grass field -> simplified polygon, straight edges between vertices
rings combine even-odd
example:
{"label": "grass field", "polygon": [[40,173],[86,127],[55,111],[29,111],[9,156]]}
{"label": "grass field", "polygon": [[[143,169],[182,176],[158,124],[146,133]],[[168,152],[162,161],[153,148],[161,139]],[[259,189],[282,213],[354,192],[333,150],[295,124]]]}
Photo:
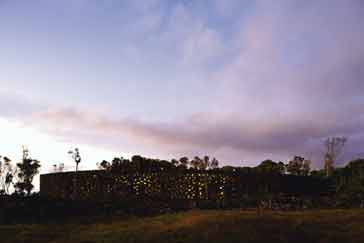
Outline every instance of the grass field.
{"label": "grass field", "polygon": [[171,243],[178,242],[184,243],[195,242],[258,242],[271,243],[275,242],[304,243],[314,242],[327,243],[357,243],[364,242],[364,210],[331,210],[300,212],[270,213],[265,211],[263,215],[259,215],[254,211],[192,211],[183,213],[171,214],[147,218],[132,218],[124,219],[120,218],[106,219],[101,219],[93,223],[74,223],[0,226],[0,242],[55,242],[59,243],[72,242],[81,242],[85,243],[98,242],[120,242],[124,243],[133,242]]}

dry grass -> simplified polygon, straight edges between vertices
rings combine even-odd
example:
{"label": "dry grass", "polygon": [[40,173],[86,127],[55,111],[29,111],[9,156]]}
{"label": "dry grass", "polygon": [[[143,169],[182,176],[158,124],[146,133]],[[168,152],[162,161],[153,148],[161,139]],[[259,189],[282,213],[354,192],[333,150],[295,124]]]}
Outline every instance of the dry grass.
{"label": "dry grass", "polygon": [[172,214],[148,218],[117,219],[89,224],[82,224],[68,223],[63,225],[57,224],[0,226],[0,242],[52,242],[56,243],[77,242],[89,243],[94,242],[121,242],[125,243],[132,242],[172,243],[177,242],[189,243],[196,242],[280,242],[301,243],[318,242],[323,243],[364,242],[364,210],[336,210],[281,213],[265,213],[260,217],[255,211],[233,211],[192,211],[184,213]]}

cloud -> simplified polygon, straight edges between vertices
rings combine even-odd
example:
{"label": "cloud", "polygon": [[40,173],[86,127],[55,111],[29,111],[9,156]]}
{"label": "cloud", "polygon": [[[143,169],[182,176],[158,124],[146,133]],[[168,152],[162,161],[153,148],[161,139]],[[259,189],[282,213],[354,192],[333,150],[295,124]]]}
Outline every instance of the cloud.
{"label": "cloud", "polygon": [[[273,129],[272,137],[268,133],[264,140],[274,137],[281,147],[295,151],[294,144],[300,143],[302,152],[310,149],[304,141],[337,134],[344,134],[354,137],[362,137],[363,110],[364,100],[362,94],[364,90],[364,73],[361,68],[364,63],[364,46],[360,43],[364,36],[362,15],[364,10],[361,1],[311,1],[303,3],[299,1],[278,1],[270,3],[263,1],[256,1],[253,13],[241,22],[239,32],[235,39],[235,54],[231,56],[231,61],[221,68],[215,79],[220,82],[220,103],[217,110],[245,113],[247,120],[267,120],[273,124],[277,122],[282,125]],[[361,150],[357,148],[356,155]],[[355,154],[352,150],[351,157]]]}
{"label": "cloud", "polygon": [[[235,159],[231,162],[239,161],[243,157],[247,159],[247,154],[258,161],[249,161],[254,163],[264,159],[263,155],[272,154],[275,158],[279,155],[286,155],[302,154],[312,156],[317,160],[321,155],[322,142],[326,137],[334,135],[343,135],[351,137],[364,129],[364,119],[349,118],[345,112],[341,113],[337,120],[324,120],[321,116],[317,116],[315,120],[311,119],[303,120],[266,120],[246,121],[237,114],[222,117],[217,114],[197,114],[177,123],[153,123],[130,118],[125,118],[116,120],[104,115],[90,112],[79,111],[72,109],[51,109],[34,114],[30,120],[31,124],[48,133],[60,138],[72,139],[78,141],[111,147],[115,149],[121,149],[126,140],[129,145],[138,145],[141,151],[151,146],[158,154],[169,155],[180,155],[184,152],[191,156],[195,154],[206,153],[219,154],[224,159]],[[230,150],[234,157],[220,153],[225,150]],[[363,138],[356,138],[358,143]]]}
{"label": "cloud", "polygon": [[0,104],[1,116],[10,119],[17,119],[21,118],[28,117],[34,112],[36,112],[46,108],[49,105],[45,104],[39,103],[39,101],[32,99],[21,93],[16,93],[3,90],[0,90]]}
{"label": "cloud", "polygon": [[220,33],[208,25],[207,21],[193,15],[189,8],[183,5],[177,5],[172,12],[169,21],[170,26],[165,33],[166,34],[175,38],[176,45],[179,50],[179,54],[182,58],[182,63],[186,65],[204,65],[209,64],[210,61],[220,57],[224,51],[224,44],[220,35]]}
{"label": "cloud", "polygon": [[286,108],[288,102],[299,111],[316,109],[316,103],[326,107],[333,104],[344,103],[354,97],[360,96],[364,89],[364,74],[361,67],[364,61],[364,48],[360,41],[364,36],[362,28],[364,22],[361,17],[363,12],[359,1],[317,1],[301,4],[297,1],[280,1],[270,4],[263,1],[257,1],[254,13],[241,24],[240,33],[235,40],[236,46],[236,54],[229,63],[220,70],[220,75],[216,78],[222,81],[223,97],[245,105],[252,101],[262,105]]}
{"label": "cloud", "polygon": [[[364,73],[361,68],[364,63],[364,48],[360,41],[364,38],[362,17],[363,7],[359,1],[313,1],[307,2],[282,0],[277,2],[256,1],[251,9],[251,13],[240,20],[229,51],[225,49],[220,30],[211,28],[206,18],[201,18],[191,10],[191,6],[181,4],[173,7],[159,40],[167,46],[172,43],[177,46],[176,55],[192,66],[203,63],[213,62],[222,57],[228,60],[204,77],[212,77],[212,80],[203,80],[207,88],[220,90],[216,96],[209,97],[214,111],[203,111],[197,114],[186,114],[184,121],[154,122],[132,118],[117,119],[100,115],[96,116],[74,110],[50,111],[38,114],[38,119],[56,124],[60,120],[65,128],[50,127],[67,135],[68,130],[74,132],[74,125],[81,131],[86,130],[95,136],[127,138],[129,142],[154,147],[162,153],[185,151],[192,153],[204,151],[215,153],[228,150],[233,151],[235,161],[249,153],[252,159],[262,158],[261,154],[267,154],[288,156],[296,153],[312,155],[315,159],[320,160],[320,145],[325,137],[336,135],[351,136],[356,143],[361,141],[363,132],[363,108],[364,100],[361,95],[364,91]],[[227,158],[232,158],[227,154],[222,154]],[[117,144],[119,139],[112,139]]]}
{"label": "cloud", "polygon": [[[140,110],[140,114],[157,114],[158,118],[153,121],[146,115],[136,116],[124,111],[119,117],[116,107],[111,113],[98,113],[92,110],[86,111],[77,106],[66,108],[62,105],[32,106],[32,102],[10,97],[0,99],[0,104],[5,110],[3,116],[18,116],[29,124],[61,139],[74,140],[112,147],[116,150],[122,148],[151,152],[163,156],[203,153],[217,154],[221,158],[230,162],[248,161],[257,162],[269,156],[275,159],[287,159],[295,154],[310,156],[319,163],[322,153],[322,140],[329,136],[340,135],[349,136],[345,159],[350,159],[362,154],[364,114],[364,70],[364,58],[363,3],[357,0],[341,1],[337,0],[301,1],[284,0],[271,2],[263,1],[217,1],[214,6],[220,16],[212,16],[208,9],[197,8],[198,3],[177,2],[172,4],[151,0],[145,5],[140,0],[128,5],[129,14],[124,13],[122,7],[109,13],[120,23],[113,36],[108,32],[102,32],[114,37],[124,52],[108,49],[112,60],[120,52],[131,66],[125,70],[136,69],[134,76],[144,76],[137,82],[131,78],[130,84],[104,81],[106,86],[123,88],[125,104],[136,104],[134,110]],[[113,6],[118,1],[108,1],[103,6]],[[174,103],[160,113],[161,107]],[[100,55],[100,51],[94,51],[95,59]],[[119,100],[109,106],[120,106]],[[83,80],[86,88],[90,87],[89,83]],[[82,98],[88,100],[94,93]],[[158,104],[150,109],[149,103]],[[80,6],[88,3],[80,0]],[[6,105],[14,103],[14,109]]]}

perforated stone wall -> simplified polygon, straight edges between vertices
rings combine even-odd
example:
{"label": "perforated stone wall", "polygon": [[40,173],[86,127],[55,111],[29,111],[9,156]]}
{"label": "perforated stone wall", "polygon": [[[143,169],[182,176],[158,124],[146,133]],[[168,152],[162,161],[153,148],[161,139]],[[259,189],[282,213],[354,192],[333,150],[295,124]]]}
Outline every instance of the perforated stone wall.
{"label": "perforated stone wall", "polygon": [[322,182],[311,177],[302,177],[282,175],[244,175],[238,174],[207,171],[196,171],[174,172],[117,174],[103,171],[81,171],[77,172],[71,172],[47,174],[41,175],[40,180],[40,191],[41,195],[57,198],[68,199],[96,200],[113,199],[122,199],[129,196],[147,197],[176,200],[226,200],[239,199],[248,195],[253,195],[264,194],[268,195],[282,193],[308,195],[322,192],[327,187]]}

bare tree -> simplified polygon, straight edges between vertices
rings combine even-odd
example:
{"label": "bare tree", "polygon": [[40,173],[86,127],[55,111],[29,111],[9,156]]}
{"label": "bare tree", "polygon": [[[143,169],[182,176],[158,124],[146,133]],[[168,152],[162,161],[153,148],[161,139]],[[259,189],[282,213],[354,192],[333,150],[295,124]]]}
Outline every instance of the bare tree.
{"label": "bare tree", "polygon": [[0,192],[8,194],[10,185],[13,183],[13,179],[16,172],[11,163],[11,161],[9,158],[0,156]]}
{"label": "bare tree", "polygon": [[331,137],[326,139],[324,144],[326,152],[325,153],[325,165],[326,176],[330,176],[331,175],[333,170],[333,166],[335,162],[342,152],[344,146],[347,141],[347,137]]}

